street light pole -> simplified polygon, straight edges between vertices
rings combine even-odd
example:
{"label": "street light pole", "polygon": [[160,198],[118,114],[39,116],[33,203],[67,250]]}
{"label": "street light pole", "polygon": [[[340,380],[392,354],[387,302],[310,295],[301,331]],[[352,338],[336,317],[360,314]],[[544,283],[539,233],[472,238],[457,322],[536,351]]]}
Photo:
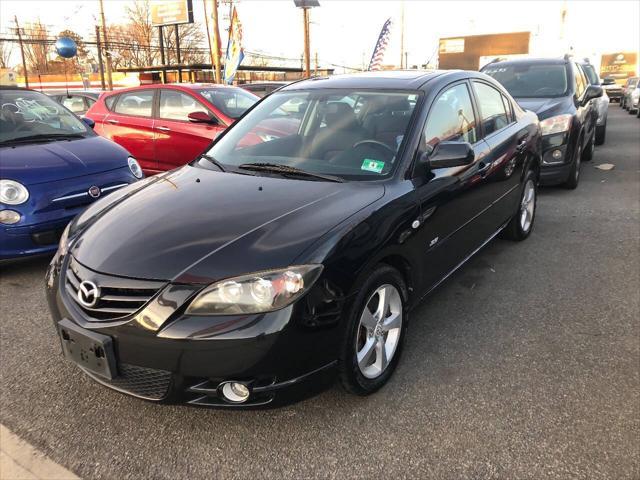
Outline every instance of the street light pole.
{"label": "street light pole", "polygon": [[218,18],[218,0],[213,0],[212,12],[213,34],[214,51],[213,54],[213,61],[215,68],[215,83],[221,83],[224,81],[221,77],[220,52],[220,38]]}
{"label": "street light pole", "polygon": [[302,7],[303,12],[304,32],[304,53],[305,75],[307,78],[310,77],[310,51],[309,28],[309,7]]}

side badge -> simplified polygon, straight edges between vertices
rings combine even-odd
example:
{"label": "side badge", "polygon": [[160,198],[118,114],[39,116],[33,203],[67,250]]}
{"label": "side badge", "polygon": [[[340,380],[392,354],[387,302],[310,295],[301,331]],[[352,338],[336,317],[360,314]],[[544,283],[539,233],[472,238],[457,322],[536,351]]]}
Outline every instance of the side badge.
{"label": "side badge", "polygon": [[440,237],[437,237],[433,238],[430,242],[429,247],[432,247],[433,246],[438,242],[439,238]]}

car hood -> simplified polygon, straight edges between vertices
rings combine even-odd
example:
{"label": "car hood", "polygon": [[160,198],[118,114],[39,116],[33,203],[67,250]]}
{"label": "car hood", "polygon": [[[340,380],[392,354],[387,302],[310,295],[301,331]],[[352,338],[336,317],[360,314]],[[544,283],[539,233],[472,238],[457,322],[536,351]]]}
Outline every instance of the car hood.
{"label": "car hood", "polygon": [[569,111],[570,105],[568,104],[567,97],[553,98],[521,98],[515,97],[516,102],[524,109],[530,110],[536,113],[539,119],[543,120],[552,116],[564,113],[570,113]]}
{"label": "car hood", "polygon": [[326,232],[384,194],[384,186],[369,182],[341,183],[299,180],[218,172],[188,165],[165,175],[149,179],[143,187],[130,187],[122,190],[116,200],[104,200],[104,207],[95,206],[77,219],[80,232],[70,251],[79,262],[96,271],[126,277],[205,283],[231,276],[269,269],[287,267],[303,251]]}
{"label": "car hood", "polygon": [[2,147],[0,151],[2,177],[18,181],[26,185],[31,185],[61,180],[93,174],[126,166],[128,154],[126,150],[113,142],[104,138],[93,135],[87,138],[21,145]]}

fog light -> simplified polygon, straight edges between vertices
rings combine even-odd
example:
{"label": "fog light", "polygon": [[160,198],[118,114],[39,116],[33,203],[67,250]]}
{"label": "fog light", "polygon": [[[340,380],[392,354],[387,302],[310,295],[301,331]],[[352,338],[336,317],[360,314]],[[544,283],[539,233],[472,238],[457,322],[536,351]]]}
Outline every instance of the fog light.
{"label": "fog light", "polygon": [[250,394],[250,390],[245,384],[237,382],[227,382],[222,385],[222,394],[227,401],[234,403],[242,403],[249,399]]}
{"label": "fog light", "polygon": [[557,149],[553,151],[552,154],[553,159],[558,160],[560,160],[562,157],[562,151]]}
{"label": "fog light", "polygon": [[15,211],[11,210],[0,210],[0,223],[10,225],[19,222],[21,217],[19,213]]}

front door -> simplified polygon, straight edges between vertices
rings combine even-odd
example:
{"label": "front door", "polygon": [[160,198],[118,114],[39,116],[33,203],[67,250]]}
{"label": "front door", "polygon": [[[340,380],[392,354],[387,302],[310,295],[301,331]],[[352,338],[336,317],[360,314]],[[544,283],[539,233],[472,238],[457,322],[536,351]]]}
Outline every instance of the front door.
{"label": "front door", "polygon": [[175,89],[161,88],[159,92],[159,100],[158,117],[155,124],[155,154],[160,171],[170,170],[183,165],[193,160],[201,154],[217,135],[223,131],[225,127],[220,124],[192,123],[188,118],[189,113],[201,111],[211,114],[205,106],[189,94]]}
{"label": "front door", "polygon": [[426,150],[442,141],[457,141],[471,143],[475,153],[475,161],[468,166],[438,169],[425,172],[417,171],[414,180],[421,213],[413,242],[422,253],[422,290],[427,291],[438,283],[444,276],[458,265],[481,244],[488,234],[476,226],[478,218],[491,202],[485,189],[488,168],[485,162],[491,152],[488,144],[481,140],[468,83],[465,81],[446,87],[436,98],[430,109],[421,141],[421,150]]}

